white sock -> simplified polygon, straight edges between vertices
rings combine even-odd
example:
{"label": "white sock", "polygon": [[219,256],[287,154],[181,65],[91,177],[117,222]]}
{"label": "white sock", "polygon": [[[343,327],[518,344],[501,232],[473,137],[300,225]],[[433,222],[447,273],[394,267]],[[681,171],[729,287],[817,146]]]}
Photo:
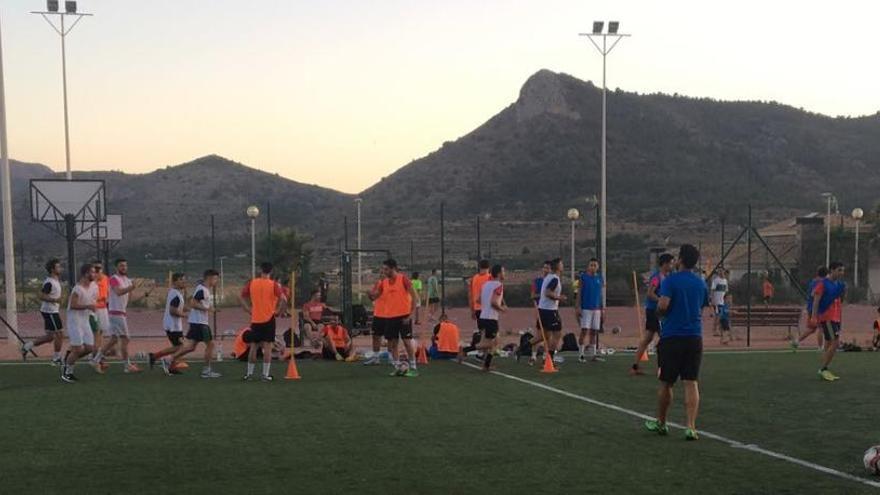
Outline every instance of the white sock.
{"label": "white sock", "polygon": [[255,366],[255,363],[248,362],[247,365],[247,375],[250,376],[253,374]]}
{"label": "white sock", "polygon": [[92,359],[95,362],[100,362],[103,357],[103,356],[102,352],[99,351],[95,353]]}
{"label": "white sock", "polygon": [[262,372],[263,376],[269,376],[269,373],[271,362],[265,362],[263,363]]}
{"label": "white sock", "polygon": [[535,350],[533,350],[531,354],[531,357],[534,361],[537,357],[537,351]]}
{"label": "white sock", "polygon": [[69,374],[73,374],[74,370],[74,365],[68,365],[70,364],[66,365],[65,366],[66,374],[71,375]]}
{"label": "white sock", "polygon": [[598,345],[594,344],[590,347],[592,347],[592,353],[595,357],[597,354],[597,346]]}
{"label": "white sock", "polygon": [[409,363],[409,367],[414,370],[417,369],[417,364],[416,360],[412,359]]}
{"label": "white sock", "polygon": [[580,344],[579,347],[580,355],[583,356],[585,352],[585,346],[584,344]]}

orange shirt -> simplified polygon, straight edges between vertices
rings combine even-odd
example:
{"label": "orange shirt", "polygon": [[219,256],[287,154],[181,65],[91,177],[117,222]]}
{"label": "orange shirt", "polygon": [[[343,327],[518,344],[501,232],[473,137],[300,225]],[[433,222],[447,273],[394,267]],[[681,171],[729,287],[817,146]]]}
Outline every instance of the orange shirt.
{"label": "orange shirt", "polygon": [[447,321],[439,323],[439,330],[437,334],[437,350],[441,352],[459,352],[460,333],[459,328],[454,324]]}
{"label": "orange shirt", "polygon": [[107,304],[109,295],[109,277],[102,273],[96,281],[98,288],[98,297],[94,306],[99,309],[103,308],[107,308]]}
{"label": "orange shirt", "polygon": [[491,274],[487,272],[488,273],[478,273],[473,276],[471,280],[470,291],[470,296],[471,308],[474,310],[481,310],[481,305],[476,300],[481,293],[483,285],[491,278]]}
{"label": "orange shirt", "polygon": [[341,325],[326,325],[323,330],[323,334],[325,337],[329,337],[334,347],[338,349],[342,349],[346,347],[348,342],[348,331]]}
{"label": "orange shirt", "polygon": [[303,312],[308,315],[309,319],[316,323],[321,323],[323,316],[323,312],[325,308],[325,304],[319,301],[309,301],[304,303],[302,307]]}
{"label": "orange shirt", "polygon": [[774,293],[774,288],[773,284],[769,281],[765,280],[763,284],[763,297],[767,298],[772,297],[773,297]]}
{"label": "orange shirt", "polygon": [[411,283],[407,277],[402,274],[397,274],[392,280],[384,276],[379,283],[380,295],[374,306],[374,315],[383,318],[396,318],[406,316],[411,313],[412,303],[412,288]]}
{"label": "orange shirt", "polygon": [[278,283],[268,278],[260,278],[253,279],[242,289],[242,298],[250,298],[251,304],[251,319],[252,323],[264,323],[268,322],[274,318],[279,299],[283,297],[283,291]]}

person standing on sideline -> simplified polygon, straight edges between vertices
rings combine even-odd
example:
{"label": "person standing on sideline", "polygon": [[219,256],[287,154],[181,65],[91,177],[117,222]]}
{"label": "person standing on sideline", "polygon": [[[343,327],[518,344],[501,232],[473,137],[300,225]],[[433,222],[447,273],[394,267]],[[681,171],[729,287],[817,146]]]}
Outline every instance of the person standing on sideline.
{"label": "person standing on sideline", "polygon": [[696,422],[700,401],[698,381],[703,349],[702,330],[702,309],[708,299],[704,280],[692,271],[701,257],[698,249],[692,245],[686,244],[680,247],[676,272],[667,276],[660,286],[657,314],[663,317],[658,353],[659,379],[657,419],[645,421],[646,430],[663,435],[668,434],[667,414],[673,398],[673,387],[678,378],[682,380],[685,393],[686,427],[685,440],[697,440],[699,436],[696,427]]}
{"label": "person standing on sideline", "polygon": [[45,267],[47,276],[42,285],[39,295],[41,302],[40,311],[44,324],[45,335],[36,339],[24,342],[21,347],[22,360],[25,360],[32,349],[50,342],[53,344],[52,366],[62,365],[62,357],[61,352],[63,340],[63,327],[60,315],[60,305],[62,298],[62,290],[60,279],[62,272],[62,264],[56,257],[46,261]]}
{"label": "person standing on sideline", "polygon": [[250,281],[244,286],[240,295],[241,305],[250,316],[250,336],[248,360],[244,381],[251,380],[255,368],[258,348],[262,350],[263,361],[261,381],[272,381],[273,377],[269,374],[272,356],[272,346],[275,341],[276,333],[276,316],[284,312],[285,301],[282,288],[279,283],[271,279],[273,264],[264,261],[260,266],[260,275]]}
{"label": "person standing on sideline", "polygon": [[68,327],[69,349],[61,374],[61,380],[67,383],[74,383],[78,381],[74,373],[75,364],[78,359],[91,353],[94,345],[94,337],[89,320],[90,314],[94,311],[97,298],[97,286],[93,283],[96,275],[93,264],[88,263],[81,266],[79,273],[79,280],[73,287],[68,301],[67,316]]}
{"label": "person standing on sideline", "polygon": [[440,301],[440,297],[439,280],[437,276],[437,270],[432,268],[431,274],[427,281],[427,293],[428,313],[429,321],[431,322],[435,321],[438,304]]}
{"label": "person standing on sideline", "polygon": [[579,349],[579,362],[586,362],[585,350],[587,346],[584,340],[589,339],[593,361],[602,361],[603,359],[599,357],[597,345],[598,339],[598,334],[602,327],[604,316],[602,301],[602,295],[604,280],[599,271],[599,262],[595,257],[589,260],[587,270],[580,273],[577,280],[578,302],[576,309],[576,317],[580,324]]}
{"label": "person standing on sideline", "polygon": [[671,254],[665,253],[658,256],[658,267],[649,277],[646,295],[644,304],[645,310],[645,332],[642,339],[639,343],[635,356],[634,362],[630,371],[630,375],[644,375],[639,366],[640,360],[656,336],[660,336],[661,326],[660,321],[657,315],[656,311],[659,298],[659,292],[660,286],[665,278],[672,272],[673,266],[674,258]]}
{"label": "person standing on sideline", "polygon": [[415,301],[416,295],[408,278],[399,272],[397,263],[393,258],[383,261],[381,278],[370,291],[369,296],[371,300],[375,301],[374,320],[374,330],[382,333],[387,341],[391,362],[394,367],[393,376],[400,376],[401,372],[398,369],[398,342],[402,339],[409,363],[409,368],[403,373],[408,377],[417,377],[416,358],[412,340],[412,315],[415,310]]}
{"label": "person standing on sideline", "polygon": [[775,293],[775,289],[773,284],[770,279],[769,274],[766,274],[764,278],[762,285],[762,289],[763,301],[765,306],[769,306],[771,303]]}
{"label": "person standing on sideline", "polygon": [[726,277],[724,267],[718,269],[711,282],[710,289],[711,297],[709,303],[713,311],[713,335],[719,336],[719,314],[724,303],[724,299],[729,287],[728,281]]}

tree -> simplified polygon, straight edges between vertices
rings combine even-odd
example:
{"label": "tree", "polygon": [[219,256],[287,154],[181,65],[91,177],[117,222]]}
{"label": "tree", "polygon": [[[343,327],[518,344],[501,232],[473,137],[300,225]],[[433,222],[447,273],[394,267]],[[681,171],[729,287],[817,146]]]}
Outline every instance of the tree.
{"label": "tree", "polygon": [[[283,228],[272,232],[272,256],[269,261],[274,265],[276,274],[282,279],[286,279],[292,271],[301,269],[308,266],[312,255],[312,249],[307,246],[310,239],[300,234],[293,228]],[[261,242],[260,252],[268,252],[268,239],[264,238]]]}

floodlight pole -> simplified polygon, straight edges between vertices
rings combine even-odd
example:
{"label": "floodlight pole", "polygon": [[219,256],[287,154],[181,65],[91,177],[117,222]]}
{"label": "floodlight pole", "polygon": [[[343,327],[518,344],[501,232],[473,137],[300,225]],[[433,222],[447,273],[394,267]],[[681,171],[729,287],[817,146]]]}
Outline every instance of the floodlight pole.
{"label": "floodlight pole", "polygon": [[[32,14],[40,14],[60,37],[61,41],[62,67],[63,101],[65,145],[66,177],[67,180],[72,180],[72,175],[70,155],[69,125],[68,114],[67,80],[66,73],[66,36],[70,33],[83,17],[92,15],[92,14],[73,12],[63,12],[33,11]],[[49,20],[48,15],[57,15],[60,19],[60,30],[53,22]],[[76,20],[68,27],[65,26],[65,16],[75,16]]]}
{"label": "floodlight pole", "polygon": [[[17,318],[17,297],[15,283],[15,261],[12,216],[11,185],[10,164],[9,165],[6,120],[5,92],[2,51],[2,31],[0,31],[0,163],[0,190],[2,190],[2,211],[4,247],[4,269],[6,318],[11,328],[18,329]],[[7,333],[8,343],[15,336],[15,332],[10,329]]]}
{"label": "floodlight pole", "polygon": [[[607,93],[606,76],[607,70],[606,58],[616,46],[621,39],[631,35],[612,33],[581,33],[580,36],[586,36],[602,56],[602,131],[601,154],[601,188],[599,209],[600,213],[600,267],[607,276],[609,272],[607,265],[607,163],[606,159],[607,131],[607,104],[606,99]],[[602,290],[602,306],[607,307],[607,291]],[[602,41],[601,48],[594,38],[601,37]],[[607,41],[608,37],[612,37],[613,41],[609,48]]]}
{"label": "floodlight pole", "polygon": [[831,223],[831,212],[832,202],[834,199],[834,195],[831,193],[823,193],[823,197],[825,197],[827,201],[827,213],[825,218],[826,230],[826,242],[825,265],[826,269],[830,265]]}
{"label": "floodlight pole", "polygon": [[[357,273],[358,295],[358,303],[362,303],[362,296],[363,292],[362,281],[362,255],[361,248],[362,250],[361,219],[361,212],[362,198],[356,198],[355,201],[357,213],[357,247],[358,251],[357,256]],[[347,226],[346,231],[347,233]]]}

